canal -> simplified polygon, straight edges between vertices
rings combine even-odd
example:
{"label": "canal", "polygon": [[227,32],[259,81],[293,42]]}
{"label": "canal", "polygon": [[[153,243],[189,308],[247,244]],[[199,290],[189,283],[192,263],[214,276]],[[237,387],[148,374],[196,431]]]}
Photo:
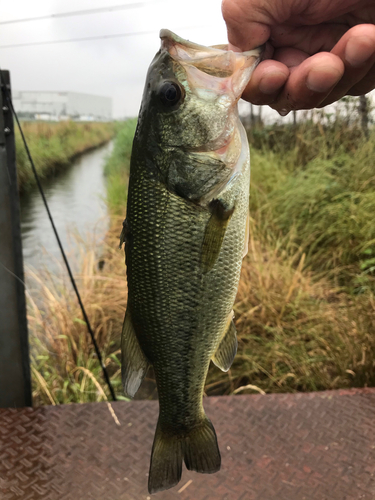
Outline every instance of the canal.
{"label": "canal", "polygon": [[[65,250],[71,257],[74,270],[76,258],[78,254],[77,247],[79,240],[95,245],[100,245],[108,227],[109,220],[105,201],[106,193],[106,185],[104,173],[104,167],[106,160],[112,149],[114,143],[110,142],[106,145],[82,155],[67,168],[42,183],[48,204]],[[21,227],[24,263],[25,267],[31,267],[37,270],[43,268],[53,271],[58,267],[62,259],[54,234],[38,189],[35,189],[21,197]]]}

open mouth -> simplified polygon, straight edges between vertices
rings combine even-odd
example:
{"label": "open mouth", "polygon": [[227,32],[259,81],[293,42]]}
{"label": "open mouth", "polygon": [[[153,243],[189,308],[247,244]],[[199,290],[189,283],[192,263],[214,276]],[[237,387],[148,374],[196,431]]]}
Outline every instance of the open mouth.
{"label": "open mouth", "polygon": [[234,100],[238,100],[242,92],[252,73],[260,59],[262,48],[258,48],[247,52],[235,52],[227,50],[227,45],[218,45],[209,47],[197,44],[181,38],[175,34],[168,30],[163,29],[160,33],[160,37],[162,41],[161,48],[169,52],[170,56],[182,65],[187,73],[190,85],[194,88],[198,88],[205,89],[206,92],[214,92],[218,95],[227,94],[231,94]]}

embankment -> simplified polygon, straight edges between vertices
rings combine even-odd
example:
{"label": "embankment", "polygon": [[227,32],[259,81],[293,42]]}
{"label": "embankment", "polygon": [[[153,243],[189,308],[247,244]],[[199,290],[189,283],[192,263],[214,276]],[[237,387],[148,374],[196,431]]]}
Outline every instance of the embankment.
{"label": "embankment", "polygon": [[[68,121],[66,122],[22,122],[22,127],[27,141],[38,173],[41,179],[52,175],[56,171],[68,165],[77,156],[89,150],[108,142],[115,135],[115,127],[114,123],[92,122],[83,123]],[[18,129],[16,129],[16,156],[19,188],[21,192],[26,191],[33,187],[35,181]]]}

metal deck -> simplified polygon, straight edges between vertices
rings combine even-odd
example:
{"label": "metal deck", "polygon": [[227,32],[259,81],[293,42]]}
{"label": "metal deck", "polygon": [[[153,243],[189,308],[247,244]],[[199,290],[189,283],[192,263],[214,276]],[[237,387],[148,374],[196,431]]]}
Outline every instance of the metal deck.
{"label": "metal deck", "polygon": [[[180,484],[171,490],[154,495],[152,499],[212,500],[375,500],[375,389],[363,389],[302,394],[263,395],[206,398],[203,403],[216,429],[222,456],[222,471],[212,475],[204,475],[184,470]],[[121,424],[117,426],[106,403],[99,403],[30,409],[12,409],[0,410],[0,499],[6,500],[148,500],[147,479],[149,459],[158,410],[158,403],[154,401],[135,401],[130,403],[120,402],[111,404]]]}

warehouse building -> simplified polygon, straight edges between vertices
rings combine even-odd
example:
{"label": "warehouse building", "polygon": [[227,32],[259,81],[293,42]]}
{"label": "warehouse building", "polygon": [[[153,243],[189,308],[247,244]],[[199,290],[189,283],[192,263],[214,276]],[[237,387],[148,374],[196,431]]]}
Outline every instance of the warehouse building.
{"label": "warehouse building", "polygon": [[14,91],[12,96],[15,109],[21,118],[26,119],[52,120],[54,121],[71,119],[85,121],[108,121],[112,119],[112,99],[108,97],[104,97],[74,92],[36,91]]}

